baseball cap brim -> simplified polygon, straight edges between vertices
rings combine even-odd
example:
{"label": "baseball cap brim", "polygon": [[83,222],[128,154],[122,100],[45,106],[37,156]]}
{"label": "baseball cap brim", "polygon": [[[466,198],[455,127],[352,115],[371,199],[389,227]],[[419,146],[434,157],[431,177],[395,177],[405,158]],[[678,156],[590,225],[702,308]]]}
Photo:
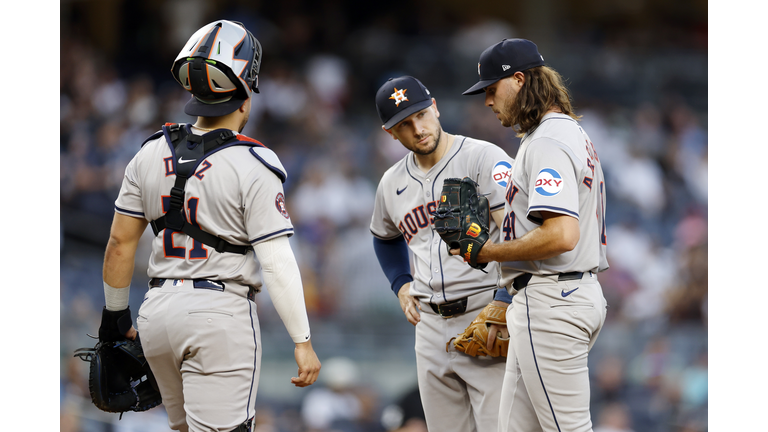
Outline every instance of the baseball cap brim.
{"label": "baseball cap brim", "polygon": [[464,92],[463,91],[462,95],[473,95],[478,94],[484,92],[484,89],[505,77],[501,77],[501,78],[481,80]]}
{"label": "baseball cap brim", "polygon": [[419,102],[414,104],[403,110],[399,112],[395,115],[388,121],[384,125],[385,129],[390,129],[397,124],[409,116],[417,112],[432,106],[433,103],[430,97],[430,99]]}
{"label": "baseball cap brim", "polygon": [[187,115],[193,116],[214,117],[224,116],[233,112],[242,106],[245,100],[231,98],[229,101],[217,103],[205,103],[193,96],[192,96],[185,106],[184,111]]}

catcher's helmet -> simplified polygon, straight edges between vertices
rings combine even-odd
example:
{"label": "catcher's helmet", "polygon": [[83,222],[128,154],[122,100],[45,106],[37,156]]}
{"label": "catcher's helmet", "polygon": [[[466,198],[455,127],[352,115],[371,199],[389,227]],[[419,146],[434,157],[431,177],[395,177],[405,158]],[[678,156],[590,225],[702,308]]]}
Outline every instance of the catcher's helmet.
{"label": "catcher's helmet", "polygon": [[262,49],[258,40],[238,21],[219,20],[208,24],[194,33],[177,56],[171,70],[175,80],[193,95],[185,108],[185,114],[196,116],[219,116],[229,114],[241,106],[250,96],[252,91],[258,93],[258,75],[262,59]]}

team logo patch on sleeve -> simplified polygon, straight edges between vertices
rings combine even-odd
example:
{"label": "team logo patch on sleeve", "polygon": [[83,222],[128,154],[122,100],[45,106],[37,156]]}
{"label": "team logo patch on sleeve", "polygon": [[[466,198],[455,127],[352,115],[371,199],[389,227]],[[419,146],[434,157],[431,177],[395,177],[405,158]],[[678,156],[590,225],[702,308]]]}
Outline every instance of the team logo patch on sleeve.
{"label": "team logo patch on sleeve", "polygon": [[287,219],[289,218],[289,214],[288,214],[283,193],[278,193],[276,197],[276,199],[275,204],[278,211]]}
{"label": "team logo patch on sleeve", "polygon": [[494,165],[492,172],[492,177],[495,182],[500,186],[506,189],[509,180],[511,176],[511,164],[505,161],[499,161]]}
{"label": "team logo patch on sleeve", "polygon": [[535,191],[539,194],[545,196],[553,196],[558,194],[563,188],[563,181],[561,175],[556,170],[549,168],[544,168],[538,173],[535,184]]}

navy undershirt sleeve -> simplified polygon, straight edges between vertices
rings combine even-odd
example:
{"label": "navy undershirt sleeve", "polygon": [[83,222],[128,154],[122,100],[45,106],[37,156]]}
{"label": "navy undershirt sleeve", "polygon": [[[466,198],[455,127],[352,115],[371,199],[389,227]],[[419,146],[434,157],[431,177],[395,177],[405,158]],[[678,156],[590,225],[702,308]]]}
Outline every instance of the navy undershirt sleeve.
{"label": "navy undershirt sleeve", "polygon": [[498,290],[497,290],[494,296],[494,300],[503,301],[501,302],[510,303],[512,302],[512,297],[508,292],[506,288],[502,288]]}
{"label": "navy undershirt sleeve", "polygon": [[390,283],[392,291],[397,295],[401,287],[406,283],[413,281],[413,277],[410,273],[410,267],[409,256],[406,242],[402,236],[389,240],[383,240],[373,236],[373,242],[374,250],[381,267]]}

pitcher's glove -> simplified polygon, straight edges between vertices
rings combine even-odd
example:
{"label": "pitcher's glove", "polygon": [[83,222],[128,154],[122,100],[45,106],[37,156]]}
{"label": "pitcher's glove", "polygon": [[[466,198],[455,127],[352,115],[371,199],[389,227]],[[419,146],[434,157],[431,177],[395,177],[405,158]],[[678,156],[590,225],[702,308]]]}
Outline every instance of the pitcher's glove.
{"label": "pitcher's glove", "polygon": [[162,402],[161,396],[154,376],[145,358],[138,334],[135,340],[124,339],[120,341],[99,341],[94,348],[81,348],[76,350],[74,355],[90,363],[89,380],[90,395],[95,406],[104,411],[114,413],[123,413],[127,411],[145,411],[158,405]]}
{"label": "pitcher's glove", "polygon": [[453,249],[460,249],[460,253],[465,262],[475,269],[484,269],[488,263],[477,263],[477,256],[480,250],[489,238],[490,209],[488,199],[477,193],[477,184],[469,176],[462,179],[452,178],[445,179],[439,203],[434,216],[434,228],[446,244],[449,251]]}
{"label": "pitcher's glove", "polygon": [[[477,356],[506,357],[508,349],[509,338],[502,338],[500,333],[497,335],[491,350],[487,350],[487,343],[490,324],[506,325],[506,308],[492,304],[488,304],[464,331],[465,332],[452,339],[447,343],[450,344],[452,340],[455,349],[473,357]],[[445,349],[448,350],[448,344]]]}

